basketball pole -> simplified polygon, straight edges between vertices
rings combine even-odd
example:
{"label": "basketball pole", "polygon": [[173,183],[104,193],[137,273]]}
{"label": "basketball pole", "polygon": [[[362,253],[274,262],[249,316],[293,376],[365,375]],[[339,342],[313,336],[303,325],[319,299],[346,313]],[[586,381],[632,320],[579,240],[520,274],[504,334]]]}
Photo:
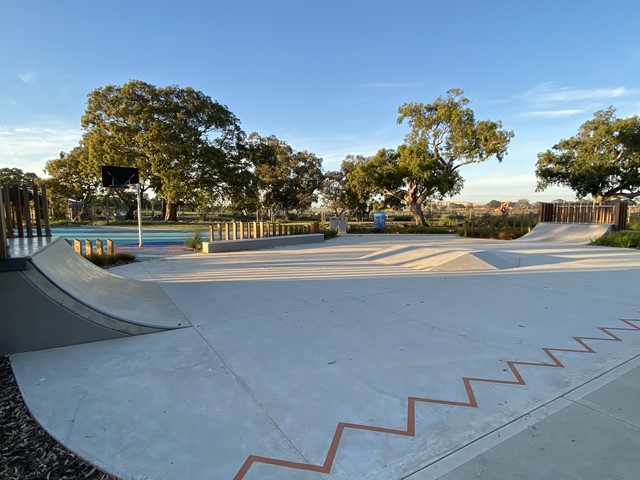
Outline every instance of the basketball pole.
{"label": "basketball pole", "polygon": [[138,229],[139,247],[143,247],[142,226],[142,203],[140,183],[137,183],[137,200],[138,222]]}

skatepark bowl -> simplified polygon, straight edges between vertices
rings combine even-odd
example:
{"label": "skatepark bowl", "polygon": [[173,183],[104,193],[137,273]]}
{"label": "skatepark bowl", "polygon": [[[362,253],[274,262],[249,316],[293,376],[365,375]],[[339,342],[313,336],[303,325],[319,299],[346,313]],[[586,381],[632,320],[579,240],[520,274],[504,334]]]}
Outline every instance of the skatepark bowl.
{"label": "skatepark bowl", "polygon": [[[321,243],[232,253],[166,256],[97,272],[63,242],[54,240],[26,256],[22,271],[0,272],[4,304],[13,299],[25,306],[3,313],[4,335],[9,323],[15,338],[56,337],[56,348],[24,348],[10,356],[14,373],[29,411],[56,440],[101,469],[126,480],[389,479],[638,479],[640,458],[640,251],[585,245],[606,230],[606,225],[541,225],[517,242],[471,239],[448,235],[346,235]],[[7,316],[33,317],[25,327]]]}

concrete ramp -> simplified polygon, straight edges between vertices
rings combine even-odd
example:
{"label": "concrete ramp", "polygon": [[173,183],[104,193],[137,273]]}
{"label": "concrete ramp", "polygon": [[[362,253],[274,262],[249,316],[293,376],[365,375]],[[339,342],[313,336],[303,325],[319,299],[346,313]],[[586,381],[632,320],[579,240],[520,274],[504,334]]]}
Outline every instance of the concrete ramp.
{"label": "concrete ramp", "polygon": [[146,282],[124,278],[110,273],[94,265],[75,252],[62,238],[58,238],[27,258],[23,270],[0,272],[0,290],[3,295],[0,322],[0,354],[22,352],[116,338],[190,326],[189,322],[156,282]]}
{"label": "concrete ramp", "polygon": [[407,246],[395,246],[371,253],[361,257],[362,260],[371,260],[387,264],[408,266],[425,260],[426,258],[442,254],[444,250],[440,248],[430,248],[417,245],[409,245]]}
{"label": "concrete ramp", "polygon": [[541,222],[536,225],[532,231],[520,238],[513,241],[520,242],[543,242],[556,243],[579,244],[587,244],[608,232],[612,229],[612,225],[608,224],[569,224],[546,222]]}
{"label": "concrete ramp", "polygon": [[360,258],[387,264],[415,269],[439,272],[478,271],[489,270],[501,270],[519,267],[517,260],[503,256],[494,251],[484,250],[460,250],[431,248],[416,246],[404,247],[393,248],[367,255]]}
{"label": "concrete ramp", "polygon": [[430,271],[443,272],[474,271],[499,270],[514,268],[518,267],[517,263],[498,254],[491,251],[471,251],[467,252],[462,252],[454,258],[445,260],[430,268]]}

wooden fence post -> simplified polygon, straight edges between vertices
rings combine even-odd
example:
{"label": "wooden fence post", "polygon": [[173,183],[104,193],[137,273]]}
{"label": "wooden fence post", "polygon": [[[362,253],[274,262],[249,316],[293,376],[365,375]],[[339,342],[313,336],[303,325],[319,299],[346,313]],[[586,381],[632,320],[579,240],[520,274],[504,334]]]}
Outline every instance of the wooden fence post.
{"label": "wooden fence post", "polygon": [[34,184],[32,189],[33,193],[34,211],[35,222],[36,228],[36,234],[38,237],[42,237],[41,209],[40,195],[39,194],[37,185]]}
{"label": "wooden fence post", "polygon": [[230,223],[226,222],[224,224],[224,232],[225,240],[229,240],[229,224]]}
{"label": "wooden fence post", "polygon": [[96,254],[100,256],[103,256],[104,254],[104,250],[103,241],[99,239],[97,239],[96,242]]}
{"label": "wooden fence post", "polygon": [[14,184],[13,189],[13,208],[15,216],[15,224],[17,229],[17,233],[18,237],[23,238],[24,236],[22,218],[22,204],[19,186]]}
{"label": "wooden fence post", "polygon": [[628,203],[619,202],[614,205],[613,212],[613,218],[614,228],[619,231],[625,230],[627,226],[628,210]]}
{"label": "wooden fence post", "polygon": [[[7,224],[5,216],[6,212],[4,206],[4,193],[0,196],[0,260],[5,260],[9,258],[8,246],[7,237]],[[2,191],[4,192],[4,186]]]}
{"label": "wooden fence post", "polygon": [[29,190],[27,186],[22,186],[23,206],[23,216],[25,220],[26,236],[29,238],[33,237],[33,236],[30,207],[29,196]]}
{"label": "wooden fence post", "polygon": [[93,253],[93,248],[91,240],[85,239],[85,255],[87,256],[91,256]]}
{"label": "wooden fence post", "polygon": [[79,239],[74,239],[73,242],[75,252],[79,254],[82,254],[82,245]]}
{"label": "wooden fence post", "polygon": [[107,251],[108,255],[115,255],[115,249],[113,240],[109,239],[107,239]]}
{"label": "wooden fence post", "polygon": [[2,188],[2,198],[4,205],[3,209],[3,213],[5,221],[5,231],[8,238],[14,238],[13,229],[13,222],[12,215],[10,198],[9,193],[9,187],[5,184]]}
{"label": "wooden fence post", "polygon": [[237,238],[237,226],[236,221],[233,221],[232,224],[232,240],[236,240]]}
{"label": "wooden fence post", "polygon": [[213,225],[211,224],[209,224],[209,241],[214,241],[214,232]]}
{"label": "wooden fence post", "polygon": [[45,237],[51,237],[52,233],[50,228],[49,209],[49,205],[46,186],[42,184],[41,188],[42,194],[42,206],[44,214],[44,221]]}

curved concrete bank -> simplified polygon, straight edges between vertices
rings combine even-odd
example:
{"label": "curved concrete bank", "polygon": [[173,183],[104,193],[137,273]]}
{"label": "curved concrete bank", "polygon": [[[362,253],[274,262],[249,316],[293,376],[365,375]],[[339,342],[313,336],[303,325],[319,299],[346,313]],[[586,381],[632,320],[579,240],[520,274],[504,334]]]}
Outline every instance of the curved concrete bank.
{"label": "curved concrete bank", "polygon": [[14,353],[109,339],[189,326],[189,322],[156,282],[149,282],[127,279],[114,275],[94,265],[79,255],[60,237],[25,259],[22,270],[0,272],[0,290],[3,294],[2,311],[0,322],[0,354]]}
{"label": "curved concrete bank", "polygon": [[567,224],[548,222],[539,222],[532,231],[514,241],[537,242],[570,243],[577,244],[587,244],[608,232],[612,229],[612,225],[608,224]]}

